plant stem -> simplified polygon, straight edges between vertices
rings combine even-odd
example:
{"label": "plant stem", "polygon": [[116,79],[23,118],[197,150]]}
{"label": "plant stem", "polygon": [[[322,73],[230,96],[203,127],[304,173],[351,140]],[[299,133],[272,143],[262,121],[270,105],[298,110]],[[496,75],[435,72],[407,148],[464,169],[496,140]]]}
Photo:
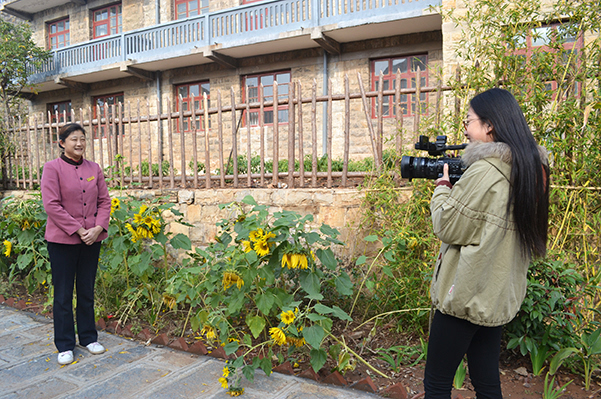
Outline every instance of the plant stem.
{"label": "plant stem", "polygon": [[341,344],[347,351],[354,355],[357,359],[363,363],[369,368],[376,373],[385,378],[390,379],[390,377],[384,374],[380,371],[378,370],[370,364],[359,355],[351,349],[343,342],[338,339],[330,333],[327,335],[334,339],[337,343]]}
{"label": "plant stem", "polygon": [[[349,316],[352,317],[352,314],[356,305],[358,298],[362,290],[364,284],[377,260],[379,257],[383,252],[385,248],[384,246],[379,252],[375,258],[373,260],[367,272],[362,280],[353,303],[353,304],[349,313]],[[350,322],[351,321],[347,321],[346,328]]]}

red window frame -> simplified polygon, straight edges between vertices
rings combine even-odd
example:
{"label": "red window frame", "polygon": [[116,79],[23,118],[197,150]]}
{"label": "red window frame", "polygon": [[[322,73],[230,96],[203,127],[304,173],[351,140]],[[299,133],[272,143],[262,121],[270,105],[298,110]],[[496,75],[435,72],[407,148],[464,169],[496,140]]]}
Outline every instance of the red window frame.
{"label": "red window frame", "polygon": [[[203,110],[203,94],[207,94],[207,105],[210,109],[210,85],[209,81],[198,81],[200,82],[195,82],[178,85],[176,86],[175,90],[177,101],[177,108],[179,113],[180,102],[179,97],[182,97],[181,103],[183,112],[191,111],[191,106],[193,106],[195,110]],[[186,117],[183,121],[183,128],[184,132],[191,132],[191,117]],[[196,115],[196,131],[204,131],[204,123],[201,119],[201,115]],[[177,132],[180,132],[180,123],[177,121]],[[210,127],[210,119],[209,121],[209,129]]]}
{"label": "red window frame", "polygon": [[[122,32],[122,4],[118,3],[105,7],[97,9],[92,12],[93,28],[93,37],[94,39],[108,36],[118,34]],[[103,28],[104,30],[99,32],[98,28]]]}
{"label": "red window frame", "polygon": [[63,19],[49,23],[47,24],[48,32],[48,48],[51,50],[62,48],[70,45],[70,36],[69,17]]}
{"label": "red window frame", "polygon": [[[375,91],[379,89],[378,85],[381,70],[383,90],[396,90],[396,75],[398,70],[400,70],[401,83],[401,90],[409,87],[416,88],[417,70],[419,66],[420,70],[420,87],[424,87],[428,85],[428,54],[418,54],[416,55],[383,58],[372,60],[370,64],[371,84],[371,89]],[[403,116],[407,117],[415,115],[417,102],[416,94],[401,94],[400,105],[403,111]],[[383,97],[383,118],[389,118],[396,117],[396,95],[391,95]],[[421,114],[427,114],[428,97],[427,93],[420,93],[420,104]],[[372,118],[377,118],[378,102],[377,96],[372,99]]]}
{"label": "red window frame", "polygon": [[[107,113],[108,118],[110,119],[112,115],[112,109],[111,105],[115,103],[115,109],[118,113],[117,106],[118,103],[124,104],[124,95],[122,91],[121,93],[117,93],[98,96],[93,97],[93,118],[99,120],[105,116],[104,110],[104,106],[107,105],[108,106]],[[103,138],[107,137],[104,124],[99,126],[95,125],[93,127],[93,138],[96,139]],[[122,112],[121,118],[123,118],[123,107]],[[121,134],[125,133],[122,130]],[[100,115],[97,113],[100,112]]]}
{"label": "red window frame", "polygon": [[[174,0],[174,11],[175,19],[183,19],[194,16],[200,15],[209,12],[209,0]],[[195,8],[190,9],[190,5],[195,5]],[[181,9],[180,5],[181,6],[185,6],[185,10]]]}
{"label": "red window frame", "polygon": [[[569,29],[569,23],[557,22],[530,29],[526,37],[518,40],[524,47],[518,50],[513,51],[513,55],[524,58],[524,68],[531,68],[531,59],[541,52],[552,53],[556,53],[557,49],[551,46],[561,44],[559,45],[570,54],[573,50],[576,55],[576,63],[578,63],[577,57],[578,53],[584,46],[584,39],[582,33],[578,31],[577,36],[567,36],[569,33],[566,32],[566,39],[557,42],[558,38],[557,34],[558,30],[565,27]],[[553,98],[558,92],[558,83],[554,80],[544,80],[547,91],[553,92]],[[557,54],[557,67],[563,67],[565,60],[562,55]],[[574,89],[577,96],[579,92],[580,83],[576,82]]]}
{"label": "red window frame", "polygon": [[[273,82],[278,81],[278,97],[280,101],[289,97],[289,90],[291,82],[291,72],[288,70],[260,74],[246,75],[243,80],[243,88],[248,87],[248,96],[250,102],[259,102],[260,98],[260,84],[263,84],[263,102],[273,101]],[[283,105],[278,105],[278,124],[288,123],[288,104]],[[259,109],[250,112],[250,114],[245,116],[245,124],[249,123],[252,126],[259,126]],[[264,126],[273,125],[273,106],[269,107],[264,107]],[[247,90],[243,89],[243,98],[245,102],[246,91]]]}

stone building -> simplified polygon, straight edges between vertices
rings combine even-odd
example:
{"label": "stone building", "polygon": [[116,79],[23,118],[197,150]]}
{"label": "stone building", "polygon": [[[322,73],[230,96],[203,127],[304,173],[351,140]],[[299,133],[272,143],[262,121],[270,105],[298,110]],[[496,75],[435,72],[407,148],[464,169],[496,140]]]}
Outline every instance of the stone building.
{"label": "stone building", "polygon": [[[32,76],[31,115],[38,115],[37,123],[52,121],[99,119],[114,112],[112,104],[123,103],[122,117],[127,118],[128,113],[152,115],[174,112],[203,109],[202,95],[206,93],[208,108],[215,107],[219,95],[223,107],[231,105],[232,97],[237,104],[259,100],[259,84],[263,85],[264,101],[273,101],[274,80],[278,83],[278,99],[285,101],[296,82],[301,82],[302,98],[311,98],[314,84],[316,96],[327,96],[329,88],[334,95],[344,93],[347,75],[350,93],[359,93],[359,74],[367,92],[376,90],[381,71],[384,91],[396,88],[395,71],[401,71],[401,88],[436,85],[436,70],[442,63],[442,18],[429,7],[440,5],[441,0],[387,1],[332,0],[124,0],[120,2],[105,0],[5,0],[1,2],[2,11],[30,21],[37,44],[55,50],[52,62]],[[149,144],[163,140],[162,151],[153,150],[153,162],[166,157],[169,128],[173,133],[173,140],[178,143],[180,131],[187,133],[184,149],[187,160],[191,159],[193,125],[188,117],[182,122],[165,120],[141,128],[152,137],[130,144],[135,148],[131,164],[136,164],[138,148],[147,157]],[[369,97],[370,121],[360,99],[351,100],[350,157],[356,159],[374,156],[367,123],[376,124],[377,99]],[[321,157],[326,150],[327,113],[331,113],[332,159],[342,158],[343,152],[344,101],[335,101],[328,112],[320,102],[315,115],[318,133],[316,149]],[[279,119],[279,155],[284,160],[287,154],[288,105],[279,105],[275,118],[273,106],[264,108],[265,152],[268,159],[273,152],[274,119]],[[239,147],[247,149],[247,138],[251,137],[251,154],[259,154],[259,110],[238,112]],[[383,129],[388,137],[396,135],[398,122],[394,96],[383,96]],[[413,123],[413,116],[434,96],[421,93],[419,105],[415,95],[403,94],[399,103],[408,124]],[[221,124],[225,134],[223,153],[231,152],[232,118],[228,116]],[[202,153],[205,143],[203,118],[197,116],[197,145]],[[304,107],[302,122],[308,132],[312,123],[309,104]],[[99,139],[106,136],[105,127],[93,127],[98,158]],[[306,155],[311,153],[311,134],[305,132]],[[214,133],[208,141],[212,152],[219,140]],[[212,132],[217,124],[216,114],[209,117]],[[421,70],[420,82],[416,82],[417,67]],[[128,144],[126,139],[123,150],[127,159]],[[214,155],[211,162],[214,169],[217,159]],[[122,128],[127,135],[129,126]]]}

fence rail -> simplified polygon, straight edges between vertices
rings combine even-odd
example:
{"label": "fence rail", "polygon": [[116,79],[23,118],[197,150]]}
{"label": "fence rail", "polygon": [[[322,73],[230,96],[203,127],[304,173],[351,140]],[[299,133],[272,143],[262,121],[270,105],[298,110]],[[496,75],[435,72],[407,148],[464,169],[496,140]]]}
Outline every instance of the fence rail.
{"label": "fence rail", "polygon": [[[218,91],[210,106],[206,96],[198,98],[200,106],[185,112],[176,111],[171,101],[167,101],[168,112],[150,112],[150,103],[118,104],[108,107],[75,111],[70,115],[36,115],[14,121],[15,128],[11,136],[12,150],[4,161],[7,167],[8,186],[32,189],[39,184],[40,170],[44,163],[58,156],[58,131],[69,119],[82,124],[87,130],[86,158],[99,163],[112,186],[136,185],[147,188],[167,188],[282,187],[314,187],[323,186],[348,186],[351,178],[361,178],[378,170],[383,163],[384,139],[392,139],[390,146],[400,152],[405,144],[412,144],[417,138],[422,116],[418,113],[408,118],[400,115],[402,95],[413,95],[420,99],[420,93],[430,93],[427,100],[429,118],[436,124],[440,123],[442,93],[451,88],[442,86],[401,89],[399,72],[394,90],[384,90],[381,83],[378,91],[366,91],[359,73],[357,79],[358,93],[349,90],[349,77],[345,76],[342,91],[334,94],[330,81],[328,95],[317,96],[315,80],[309,90],[303,90],[301,82],[291,82],[287,97],[278,95],[278,84],[274,84],[273,101],[265,101],[260,87],[258,102],[235,103],[240,96],[233,88],[225,95]],[[278,109],[287,106],[288,120],[284,123],[264,124],[265,108]],[[374,166],[371,170],[349,171],[352,155],[372,157]],[[392,96],[397,113],[393,118],[384,118],[383,105],[385,96]],[[318,137],[318,122],[327,121],[324,142]],[[258,112],[258,126],[248,126],[250,111]],[[341,158],[342,170],[334,170],[333,163],[336,153]],[[328,166],[319,171],[318,164],[323,156]],[[359,152],[359,147],[369,149],[367,154]],[[177,109],[183,109],[180,97]],[[229,95],[229,105],[224,103]]]}

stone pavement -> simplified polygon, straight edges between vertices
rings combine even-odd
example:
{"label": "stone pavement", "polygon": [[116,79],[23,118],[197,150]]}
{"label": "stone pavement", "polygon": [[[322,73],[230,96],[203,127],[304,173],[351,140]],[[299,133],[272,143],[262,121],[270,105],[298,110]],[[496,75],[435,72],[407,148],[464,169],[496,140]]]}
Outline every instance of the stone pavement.
{"label": "stone pavement", "polygon": [[[53,327],[50,319],[0,305],[0,399],[17,398],[174,398],[230,398],[218,383],[225,361],[209,357],[192,354],[154,345],[149,345],[99,331],[99,340],[107,349],[107,353],[100,355],[92,355],[84,348],[77,346],[74,352],[76,363],[61,367],[56,360],[57,352],[53,342]],[[256,371],[254,384],[242,378],[245,392],[241,399],[373,399],[382,397],[361,391],[324,384],[319,384],[307,379],[276,373],[268,377],[260,370]]]}

